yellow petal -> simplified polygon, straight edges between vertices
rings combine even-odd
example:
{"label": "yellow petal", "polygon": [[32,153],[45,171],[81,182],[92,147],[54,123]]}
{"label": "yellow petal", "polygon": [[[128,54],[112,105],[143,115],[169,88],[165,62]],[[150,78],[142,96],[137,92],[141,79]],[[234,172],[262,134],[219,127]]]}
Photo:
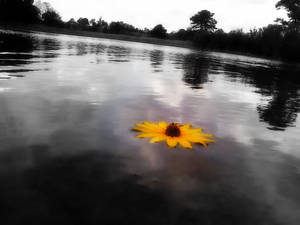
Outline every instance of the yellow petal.
{"label": "yellow petal", "polygon": [[149,129],[139,127],[135,127],[132,129],[136,131],[140,131],[145,132],[143,131],[147,130]]}
{"label": "yellow petal", "polygon": [[195,139],[199,139],[211,141],[215,141],[209,137],[212,137],[209,135],[207,135],[203,133],[196,133],[194,134],[186,135],[187,138]]}
{"label": "yellow petal", "polygon": [[198,134],[204,137],[210,137],[211,138],[215,136],[211,134],[202,133],[200,133]]}
{"label": "yellow petal", "polygon": [[158,125],[154,124],[146,123],[148,124],[137,124],[135,125],[139,128],[141,128],[148,131],[149,132],[153,131],[158,132],[158,131],[161,132],[162,130]]}
{"label": "yellow petal", "polygon": [[187,129],[182,127],[181,130],[183,135],[191,135],[198,134],[202,132],[202,129],[201,128],[195,129]]}
{"label": "yellow petal", "polygon": [[144,122],[144,125],[149,126],[147,127],[155,129],[159,128],[158,125],[154,123]]}
{"label": "yellow petal", "polygon": [[208,139],[201,137],[189,136],[191,137],[187,137],[188,140],[195,143],[199,143],[206,147],[207,147],[207,143],[215,142],[213,141],[215,140]]}
{"label": "yellow petal", "polygon": [[206,138],[204,137],[194,137],[197,139],[201,140],[205,142],[211,143],[215,142],[215,140]]}
{"label": "yellow petal", "polygon": [[199,143],[203,145],[205,147],[207,147],[207,143],[204,141],[200,139],[199,140],[195,140],[192,142],[197,143]]}
{"label": "yellow petal", "polygon": [[147,129],[154,129],[156,128],[151,125],[141,124],[136,124],[137,127],[139,127]]}
{"label": "yellow petal", "polygon": [[178,141],[177,138],[168,137],[167,140],[167,142],[168,146],[173,148],[177,146]]}
{"label": "yellow petal", "polygon": [[161,134],[162,132],[158,130],[152,130],[144,128],[140,128],[136,127],[138,128],[133,128],[133,130],[142,132],[147,133],[154,133]]}
{"label": "yellow petal", "polygon": [[199,128],[195,129],[190,129],[188,130],[191,134],[192,133],[202,132],[204,130],[202,128]]}
{"label": "yellow petal", "polygon": [[179,143],[180,145],[185,148],[192,149],[192,146],[189,141],[181,139],[180,138]]}
{"label": "yellow petal", "polygon": [[181,127],[184,129],[189,129],[191,126],[191,124],[186,124]]}
{"label": "yellow petal", "polygon": [[159,127],[163,129],[167,129],[165,128],[169,125],[165,122],[160,121],[158,124]]}
{"label": "yellow petal", "polygon": [[138,138],[151,138],[157,136],[157,134],[155,133],[143,133],[136,136]]}
{"label": "yellow petal", "polygon": [[151,139],[150,143],[155,143],[160,142],[165,140],[167,138],[165,136],[161,135],[162,136],[158,136]]}

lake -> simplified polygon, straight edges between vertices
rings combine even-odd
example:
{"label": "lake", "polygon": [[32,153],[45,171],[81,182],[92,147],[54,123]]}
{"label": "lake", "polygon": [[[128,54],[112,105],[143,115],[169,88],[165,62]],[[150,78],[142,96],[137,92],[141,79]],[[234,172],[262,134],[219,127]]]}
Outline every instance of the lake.
{"label": "lake", "polygon": [[[40,33],[24,33],[1,30],[4,41],[0,39],[0,192],[1,225],[27,224],[34,225],[73,224],[117,224],[228,225],[300,225],[300,128],[300,65],[245,56],[121,41]],[[150,144],[148,139],[138,139],[132,129],[135,123],[144,121],[190,123],[194,126],[203,128],[205,132],[214,134],[216,142],[206,148],[193,143],[193,150],[187,150],[180,147],[173,149],[167,147],[166,143]]]}

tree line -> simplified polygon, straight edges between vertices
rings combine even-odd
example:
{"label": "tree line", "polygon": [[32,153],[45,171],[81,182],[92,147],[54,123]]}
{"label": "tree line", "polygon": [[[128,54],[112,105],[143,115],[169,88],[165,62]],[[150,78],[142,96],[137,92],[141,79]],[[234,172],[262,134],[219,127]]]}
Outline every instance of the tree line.
{"label": "tree line", "polygon": [[279,9],[282,8],[287,11],[288,21],[278,17],[273,24],[257,29],[253,29],[246,33],[241,29],[225,32],[221,29],[217,27],[217,22],[213,13],[207,10],[200,11],[190,18],[191,26],[185,29],[181,29],[175,32],[168,33],[166,28],[161,23],[150,29],[140,29],[130,24],[120,21],[113,21],[109,23],[101,18],[97,19],[80,18],[76,20],[73,18],[66,22],[62,20],[60,15],[49,3],[38,1],[34,3],[34,0],[0,0],[0,23],[16,23],[43,24],[49,26],[78,30],[117,34],[122,34],[138,36],[148,36],[157,38],[190,41],[197,47],[202,49],[252,54],[260,56],[270,57],[293,61],[300,61],[300,0],[281,0],[274,6]]}
{"label": "tree line", "polygon": [[0,23],[8,23],[12,24],[16,23],[21,24],[41,24],[54,27],[74,29],[75,30],[80,30],[105,33],[120,34],[132,35],[137,36],[149,36],[159,38],[168,38],[167,30],[160,24],[156,26],[150,30],[146,28],[142,29],[137,28],[130,24],[126,23],[122,21],[113,21],[110,23],[108,23],[100,17],[98,20],[94,19],[89,20],[88,18],[80,18],[76,20],[72,17],[68,22],[63,21],[59,13],[52,7],[50,3],[40,1],[34,2],[34,0],[0,0]]}

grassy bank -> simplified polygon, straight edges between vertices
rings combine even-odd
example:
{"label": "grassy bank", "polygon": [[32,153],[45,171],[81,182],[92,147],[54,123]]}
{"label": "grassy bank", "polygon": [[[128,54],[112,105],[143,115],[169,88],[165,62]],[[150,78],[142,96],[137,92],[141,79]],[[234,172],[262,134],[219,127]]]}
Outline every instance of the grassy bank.
{"label": "grassy bank", "polygon": [[193,46],[191,42],[187,41],[174,40],[164,39],[160,39],[148,37],[140,36],[136,36],[113,34],[102,33],[98,32],[94,32],[61,28],[50,27],[42,25],[6,25],[0,24],[0,29],[6,29],[18,31],[26,31],[24,32],[32,31],[52,33],[58,34],[62,34],[80,36],[111,39],[127,41],[145,43],[161,45],[188,48],[192,48]]}

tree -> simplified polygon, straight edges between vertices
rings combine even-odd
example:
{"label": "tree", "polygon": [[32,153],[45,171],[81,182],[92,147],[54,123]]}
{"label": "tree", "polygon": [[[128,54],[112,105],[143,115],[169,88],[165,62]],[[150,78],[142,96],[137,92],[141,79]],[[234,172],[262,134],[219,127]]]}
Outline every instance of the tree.
{"label": "tree", "polygon": [[191,21],[192,29],[197,30],[210,32],[208,31],[214,31],[216,28],[217,21],[213,18],[214,16],[214,14],[207,10],[202,10],[190,18]]}
{"label": "tree", "polygon": [[48,2],[43,2],[40,0],[36,1],[35,0],[34,4],[40,11],[41,15],[42,14],[49,10],[49,9],[53,9],[50,3]]}
{"label": "tree", "polygon": [[40,21],[40,11],[34,4],[33,6],[34,1],[32,0],[0,0],[0,22],[13,22],[32,23],[36,23]]}
{"label": "tree", "polygon": [[63,22],[60,15],[55,11],[53,10],[49,10],[42,14],[42,21],[45,25],[52,26],[62,26],[63,24]]}
{"label": "tree", "polygon": [[79,18],[77,21],[77,22],[81,29],[84,29],[82,30],[88,29],[89,25],[89,20],[86,18]]}
{"label": "tree", "polygon": [[43,2],[40,0],[39,0],[35,2],[35,6],[39,8],[41,15],[42,23],[49,26],[63,26],[64,22],[62,21],[61,17],[57,11],[53,8],[49,2]]}
{"label": "tree", "polygon": [[288,12],[288,16],[292,21],[296,22],[300,22],[300,0],[280,0],[276,5],[276,7],[277,9],[282,8],[286,9]]}
{"label": "tree", "polygon": [[100,32],[105,32],[105,34],[108,30],[108,23],[100,17],[98,21],[97,22],[97,30]]}
{"label": "tree", "polygon": [[172,32],[169,36],[171,37],[169,38],[180,40],[191,40],[193,36],[193,32],[194,33],[189,27],[187,30],[183,29],[181,29],[175,32]]}
{"label": "tree", "polygon": [[96,30],[97,32],[97,23],[95,19],[91,19],[89,23],[90,23],[90,30],[95,32]]}
{"label": "tree", "polygon": [[96,32],[96,31],[101,32],[107,32],[108,26],[107,22],[106,22],[100,17],[98,21],[94,20],[96,19],[91,19],[90,22],[90,30]]}
{"label": "tree", "polygon": [[289,28],[294,28],[299,31],[300,27],[300,0],[281,0],[276,4],[276,8],[278,9],[283,8],[286,10],[287,10],[290,21],[285,21],[285,20],[280,18],[275,21],[282,23],[280,24],[287,25],[288,23]]}
{"label": "tree", "polygon": [[153,37],[164,39],[167,37],[167,31],[163,26],[162,24],[158,24],[160,25],[156,25],[150,32],[150,35]]}
{"label": "tree", "polygon": [[108,29],[110,33],[119,34],[131,34],[136,32],[138,30],[135,27],[129,24],[125,23],[121,21],[117,21],[117,22],[114,21],[110,23]]}
{"label": "tree", "polygon": [[77,28],[78,27],[78,23],[73,19],[75,18],[71,18],[66,24],[67,27],[73,29]]}

